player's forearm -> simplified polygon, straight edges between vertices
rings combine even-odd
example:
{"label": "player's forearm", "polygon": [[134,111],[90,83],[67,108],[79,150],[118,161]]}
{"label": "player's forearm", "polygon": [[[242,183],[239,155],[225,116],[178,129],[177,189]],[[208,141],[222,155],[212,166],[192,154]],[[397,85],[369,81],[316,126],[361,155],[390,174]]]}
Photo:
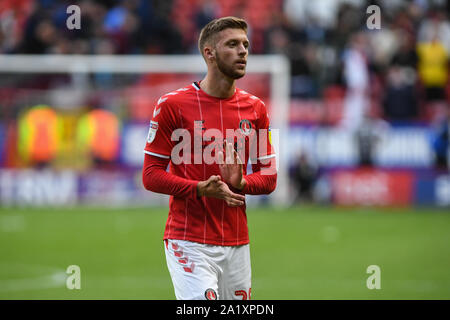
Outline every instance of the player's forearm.
{"label": "player's forearm", "polygon": [[256,164],[252,164],[253,173],[243,177],[245,181],[244,186],[241,191],[246,194],[258,195],[265,194],[270,194],[275,190],[277,181],[276,159],[277,158],[273,157],[263,162],[259,161]]}
{"label": "player's forearm", "polygon": [[249,175],[244,176],[245,182],[242,192],[246,194],[256,195],[265,194],[269,194],[274,191],[276,187],[277,175],[276,173],[269,175],[263,175],[260,170],[259,172],[253,173]]}
{"label": "player's forearm", "polygon": [[198,181],[185,179],[168,172],[166,170],[169,160],[161,159],[149,155],[145,155],[142,180],[143,178],[143,184],[146,189],[153,192],[160,193],[182,198],[197,197],[197,185]]}

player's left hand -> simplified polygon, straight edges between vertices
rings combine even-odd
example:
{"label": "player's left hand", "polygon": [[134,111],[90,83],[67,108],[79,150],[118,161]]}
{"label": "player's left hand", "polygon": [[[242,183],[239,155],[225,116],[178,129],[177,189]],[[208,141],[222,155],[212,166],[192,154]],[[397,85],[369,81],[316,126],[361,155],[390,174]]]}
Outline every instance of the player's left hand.
{"label": "player's left hand", "polygon": [[224,153],[221,151],[218,152],[218,163],[221,175],[223,180],[230,185],[239,190],[241,190],[245,187],[246,181],[243,175],[243,162],[234,148],[232,143],[227,142],[225,145],[225,160],[224,157]]}

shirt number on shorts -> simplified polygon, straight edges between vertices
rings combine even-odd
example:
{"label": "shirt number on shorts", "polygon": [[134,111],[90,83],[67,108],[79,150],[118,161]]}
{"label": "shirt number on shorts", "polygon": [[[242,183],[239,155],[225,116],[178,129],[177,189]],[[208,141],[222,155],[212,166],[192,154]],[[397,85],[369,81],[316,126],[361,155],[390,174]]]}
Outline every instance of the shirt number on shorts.
{"label": "shirt number on shorts", "polygon": [[235,296],[242,296],[242,300],[250,300],[251,298],[251,289],[250,287],[247,295],[247,292],[244,290],[238,290],[234,292]]}

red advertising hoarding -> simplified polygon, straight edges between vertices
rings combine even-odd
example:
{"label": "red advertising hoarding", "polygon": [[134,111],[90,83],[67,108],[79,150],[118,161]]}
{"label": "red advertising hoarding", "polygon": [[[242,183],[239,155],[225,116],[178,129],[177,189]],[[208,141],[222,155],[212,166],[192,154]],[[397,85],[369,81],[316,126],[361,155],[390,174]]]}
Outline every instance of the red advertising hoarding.
{"label": "red advertising hoarding", "polygon": [[333,173],[331,177],[333,202],[339,205],[394,206],[407,206],[413,203],[414,178],[412,172],[400,171],[384,171],[368,168],[364,169],[337,171]]}

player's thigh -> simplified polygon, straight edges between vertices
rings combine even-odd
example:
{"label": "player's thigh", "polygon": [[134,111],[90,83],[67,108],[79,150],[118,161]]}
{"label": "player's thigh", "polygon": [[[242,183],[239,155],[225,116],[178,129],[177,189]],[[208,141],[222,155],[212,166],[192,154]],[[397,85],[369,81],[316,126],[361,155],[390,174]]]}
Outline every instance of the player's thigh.
{"label": "player's thigh", "polygon": [[209,262],[207,257],[203,253],[196,249],[196,244],[183,241],[171,240],[165,241],[165,250],[167,265],[171,276],[176,298],[179,300],[194,300],[217,299],[218,285],[218,277],[213,265]]}
{"label": "player's thigh", "polygon": [[251,293],[251,265],[249,244],[243,246],[239,246],[231,249],[231,253],[220,284],[219,285],[219,291],[221,298],[227,300],[249,300]]}

